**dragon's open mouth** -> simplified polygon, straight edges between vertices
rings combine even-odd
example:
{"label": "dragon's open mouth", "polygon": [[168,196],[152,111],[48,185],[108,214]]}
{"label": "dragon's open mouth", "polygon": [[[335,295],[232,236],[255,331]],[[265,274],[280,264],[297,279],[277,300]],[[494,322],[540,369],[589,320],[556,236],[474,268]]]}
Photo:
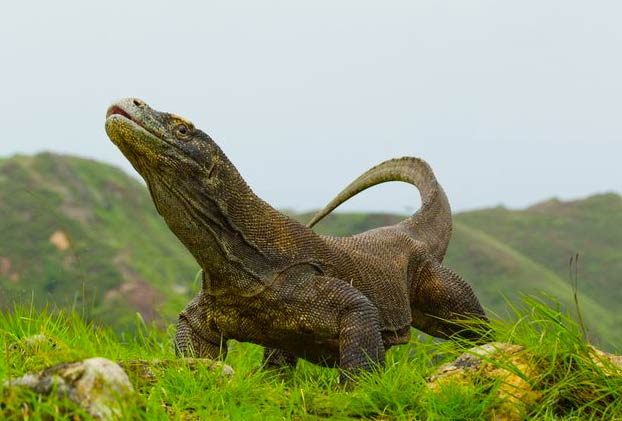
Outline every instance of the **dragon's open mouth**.
{"label": "dragon's open mouth", "polygon": [[[118,104],[114,104],[109,107],[106,112],[106,130],[113,132],[119,129],[119,127],[124,128],[123,133],[116,135],[115,139],[124,139],[118,142],[126,142],[133,141],[139,136],[142,141],[165,143],[171,146],[178,147],[169,141],[163,136],[159,134],[157,128],[150,127],[145,121],[149,122],[150,117],[144,114],[143,110],[134,110],[131,104],[124,104],[125,100]],[[129,132],[133,132],[137,135],[127,137]]]}
{"label": "dragon's open mouth", "polygon": [[106,113],[106,119],[107,119],[113,116],[120,116],[128,120],[137,126],[148,132],[151,132],[141,123],[140,119],[134,118],[130,113],[126,111],[120,106],[116,105],[111,105],[108,109]]}
{"label": "dragon's open mouth", "polygon": [[132,121],[134,121],[131,116],[120,107],[115,105],[112,105],[108,110],[106,114],[106,118],[107,118],[113,115],[120,115]]}

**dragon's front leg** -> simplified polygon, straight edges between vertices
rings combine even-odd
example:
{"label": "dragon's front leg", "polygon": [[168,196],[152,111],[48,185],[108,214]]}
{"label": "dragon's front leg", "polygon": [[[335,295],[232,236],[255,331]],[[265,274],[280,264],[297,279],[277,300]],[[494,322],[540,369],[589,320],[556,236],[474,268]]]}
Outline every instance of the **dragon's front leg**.
{"label": "dragon's front leg", "polygon": [[178,319],[175,340],[176,353],[180,356],[189,357],[217,359],[225,359],[227,352],[227,347],[226,340],[212,325],[212,320],[209,316],[209,305],[203,291],[192,300],[180,314]]}
{"label": "dragon's front leg", "polygon": [[[330,359],[337,362],[342,371],[341,380],[362,370],[371,370],[375,364],[384,364],[385,350],[381,335],[378,309],[358,290],[346,282],[339,279],[315,274],[304,274],[296,276],[290,276],[288,280],[282,284],[277,298],[284,312],[283,318],[293,317],[294,321],[290,326],[292,342],[303,332],[314,335],[318,344],[323,342],[327,344],[324,352],[332,354]],[[289,359],[290,355],[279,352],[272,357]],[[329,344],[336,341],[339,349],[335,349]],[[313,360],[322,359],[317,356]]]}

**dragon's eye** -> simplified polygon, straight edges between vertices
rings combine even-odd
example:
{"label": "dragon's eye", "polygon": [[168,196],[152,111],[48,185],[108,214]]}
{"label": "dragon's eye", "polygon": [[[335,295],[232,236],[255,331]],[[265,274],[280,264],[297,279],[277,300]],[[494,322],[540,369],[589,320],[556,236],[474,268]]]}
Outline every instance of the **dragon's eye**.
{"label": "dragon's eye", "polygon": [[175,128],[176,133],[180,136],[183,137],[184,137],[190,134],[190,129],[186,124],[182,123],[179,123]]}

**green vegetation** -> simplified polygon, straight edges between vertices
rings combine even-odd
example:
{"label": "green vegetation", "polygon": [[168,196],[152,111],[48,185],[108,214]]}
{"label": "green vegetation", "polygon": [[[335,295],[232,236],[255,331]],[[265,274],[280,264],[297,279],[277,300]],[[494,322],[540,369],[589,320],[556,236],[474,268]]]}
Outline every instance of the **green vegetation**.
{"label": "green vegetation", "polygon": [[[317,419],[350,419],[354,418],[454,420],[487,419],[501,411],[502,403],[498,392],[503,385],[501,381],[481,379],[468,383],[452,382],[436,391],[428,387],[428,380],[441,363],[452,361],[473,344],[433,341],[415,336],[409,344],[389,350],[385,369],[364,375],[347,389],[339,385],[337,371],[302,362],[295,368],[277,372],[254,370],[261,364],[261,349],[254,345],[231,342],[227,362],[237,371],[230,381],[219,373],[200,368],[192,372],[184,363],[166,370],[151,382],[146,383],[129,373],[138,393],[135,399],[124,403],[125,419]],[[517,411],[539,419],[614,419],[622,413],[622,370],[594,360],[582,338],[581,329],[553,303],[528,297],[522,306],[514,308],[513,322],[495,322],[497,340],[524,345],[532,374],[523,373],[510,361],[492,361],[495,365],[526,379],[538,398],[526,405],[517,406]],[[0,316],[0,380],[43,369],[53,364],[98,356],[116,360],[154,359],[175,360],[171,344],[171,329],[163,330],[138,322],[138,328],[120,338],[110,330],[85,322],[76,314],[51,314],[18,307],[11,313]],[[72,414],[85,415],[72,404],[56,397],[40,398],[29,392],[18,392],[0,387],[3,416],[18,420],[27,415],[34,419]],[[27,337],[44,334],[50,342],[34,347],[28,346]]]}
{"label": "green vegetation", "polygon": [[[143,184],[114,167],[80,158],[45,153],[32,156],[16,156],[0,161],[0,309],[10,309],[14,302],[33,302],[38,310],[48,305],[57,308],[85,308],[87,319],[113,326],[118,332],[133,324],[135,311],[148,321],[158,321],[162,327],[172,321],[191,297],[197,286],[193,281],[198,269],[193,259],[168,229],[157,213]],[[619,286],[622,272],[622,197],[615,194],[604,194],[572,202],[548,201],[524,210],[490,209],[456,214],[453,236],[445,263],[470,282],[486,308],[502,317],[508,317],[506,298],[514,301],[523,293],[532,294],[543,291],[557,297],[564,308],[573,308],[568,262],[570,257],[579,252],[579,297],[591,340],[612,351],[622,344],[622,290]],[[336,213],[318,225],[317,232],[333,235],[349,235],[402,220],[403,215]],[[312,214],[289,214],[305,223]]]}
{"label": "green vegetation", "polygon": [[[456,224],[467,226],[496,240],[517,253],[537,267],[546,269],[557,281],[550,277],[513,277],[517,287],[523,292],[532,292],[538,289],[548,291],[561,299],[569,296],[569,258],[577,252],[580,256],[580,288],[584,311],[592,316],[588,323],[598,337],[619,345],[622,341],[622,332],[618,327],[622,321],[621,314],[622,291],[620,287],[622,268],[622,197],[615,194],[601,194],[582,200],[566,202],[551,200],[520,211],[516,211],[500,208],[464,213],[456,216]],[[447,262],[461,272],[465,266],[463,259],[454,259],[454,252],[458,251],[452,244]],[[615,336],[597,330],[601,324],[609,324],[608,332],[616,332]],[[475,278],[478,274],[470,272],[469,276]],[[505,284],[498,282],[497,287]]]}

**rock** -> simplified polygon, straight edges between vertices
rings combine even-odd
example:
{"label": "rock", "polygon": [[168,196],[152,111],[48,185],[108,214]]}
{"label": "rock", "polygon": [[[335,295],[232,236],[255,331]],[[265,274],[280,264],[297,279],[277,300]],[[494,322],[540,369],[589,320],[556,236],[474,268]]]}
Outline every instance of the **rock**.
{"label": "rock", "polygon": [[[428,387],[434,391],[439,392],[449,384],[467,387],[471,387],[475,384],[493,384],[493,382],[501,382],[496,392],[500,403],[491,410],[491,420],[522,420],[528,415],[528,408],[542,399],[542,393],[533,389],[532,384],[536,384],[536,379],[542,378],[544,366],[535,364],[536,357],[519,345],[495,342],[471,349],[452,362],[441,366],[429,380]],[[590,368],[595,376],[622,377],[622,357],[604,352],[588,344],[585,349],[573,354],[573,358],[580,358],[583,362],[582,366]],[[588,403],[598,399],[597,393],[589,389],[576,388],[572,399],[582,402]]]}
{"label": "rock", "polygon": [[459,357],[454,362],[442,365],[430,379],[428,385],[434,391],[441,391],[444,386],[450,384],[462,384],[467,387],[475,383],[481,384],[482,380],[492,382],[501,381],[497,393],[500,403],[495,409],[492,419],[497,420],[524,420],[528,407],[536,403],[541,398],[541,394],[533,389],[529,380],[535,377],[535,369],[531,363],[530,356],[524,352],[524,347],[514,344],[494,342],[471,349]]}
{"label": "rock", "polygon": [[121,414],[120,401],[128,398],[134,393],[134,389],[126,373],[115,362],[102,358],[92,358],[80,362],[59,364],[38,373],[28,374],[22,377],[5,382],[4,386],[9,388],[16,387],[28,388],[39,394],[50,395],[55,389],[61,398],[66,397],[83,408],[94,417],[103,420],[111,420],[119,418]]}
{"label": "rock", "polygon": [[118,364],[138,382],[143,383],[152,383],[158,378],[162,376],[165,370],[174,369],[180,370],[186,367],[191,371],[195,371],[200,367],[204,367],[211,371],[220,371],[222,378],[229,380],[235,375],[234,371],[230,366],[218,361],[208,359],[192,358],[184,358],[173,360],[138,360],[120,361]]}
{"label": "rock", "polygon": [[38,334],[23,338],[16,342],[11,344],[9,348],[12,351],[16,351],[21,352],[28,355],[33,355],[40,351],[48,351],[56,349],[58,345],[56,341],[42,334]]}
{"label": "rock", "polygon": [[614,376],[618,376],[622,375],[622,356],[614,355],[600,350],[589,344],[588,348],[589,356],[592,362],[603,371],[604,374],[610,377]]}

